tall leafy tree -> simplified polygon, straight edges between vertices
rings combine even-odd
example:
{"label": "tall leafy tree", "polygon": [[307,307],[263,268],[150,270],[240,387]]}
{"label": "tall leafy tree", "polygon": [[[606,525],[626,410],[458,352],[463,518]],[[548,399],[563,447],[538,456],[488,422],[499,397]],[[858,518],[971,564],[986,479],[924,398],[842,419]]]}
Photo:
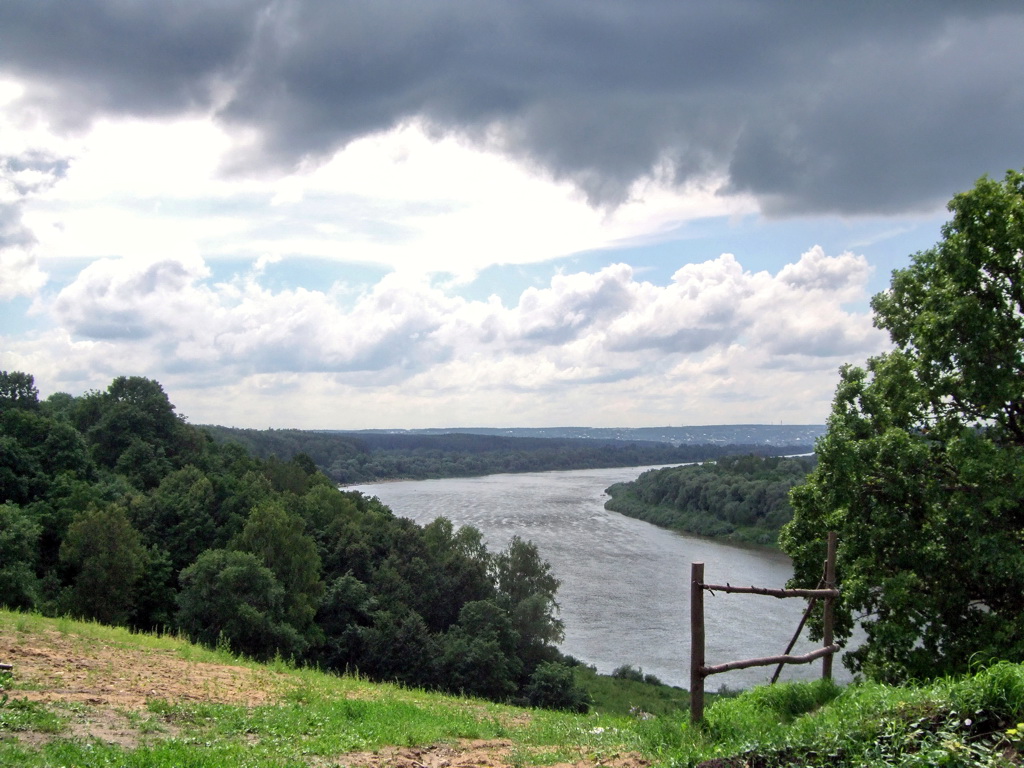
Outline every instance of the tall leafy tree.
{"label": "tall leafy tree", "polygon": [[24,372],[14,371],[0,371],[0,413],[9,409],[18,409],[35,410],[39,407],[38,391],[35,385],[33,376]]}
{"label": "tall leafy tree", "polygon": [[321,580],[321,562],[314,539],[304,533],[304,520],[297,514],[289,512],[278,502],[268,500],[253,510],[236,543],[238,549],[252,553],[273,573],[284,589],[285,601],[284,606],[286,619],[300,634],[308,634],[311,630],[323,587]]}
{"label": "tall leafy tree", "polygon": [[422,612],[429,625],[436,630],[445,630],[457,621],[464,606],[473,602],[487,600],[494,597],[495,591],[490,572],[492,556],[486,549],[482,533],[474,526],[463,526],[456,530],[450,520],[441,516],[422,528],[430,567],[426,586],[433,589]]}
{"label": "tall leafy tree", "polygon": [[541,662],[558,660],[559,654],[554,645],[564,639],[564,624],[557,616],[559,607],[555,597],[560,581],[552,574],[550,564],[541,558],[535,544],[515,536],[503,551],[494,557],[494,574],[497,591],[496,603],[506,610],[512,622],[513,629],[518,635],[518,655],[524,664],[523,674],[530,675]]}
{"label": "tall leafy tree", "polygon": [[39,596],[39,580],[36,574],[36,566],[38,559],[38,543],[41,533],[41,526],[18,505],[0,503],[0,604],[10,608],[26,609],[30,610],[36,607]]}
{"label": "tall leafy tree", "polygon": [[74,615],[90,618],[106,624],[124,624],[131,616],[135,606],[137,584],[142,575],[146,558],[140,538],[122,508],[117,505],[104,505],[86,510],[77,516],[70,526],[60,549],[60,558],[75,571],[72,587],[66,592],[64,608]]}
{"label": "tall leafy tree", "polygon": [[178,625],[195,641],[213,645],[225,642],[235,651],[259,659],[272,658],[276,652],[289,657],[299,652],[303,644],[295,631],[285,619],[285,591],[272,572],[253,553],[216,549],[204,551],[193,564],[180,573],[181,590],[177,598],[179,607],[177,618]]}
{"label": "tall leafy tree", "polygon": [[445,676],[445,687],[451,690],[498,700],[506,699],[515,694],[522,669],[522,663],[516,654],[519,638],[507,613],[491,600],[468,602],[462,607],[457,625],[444,635],[441,644],[441,661]]}
{"label": "tall leafy tree", "polygon": [[179,571],[194,561],[203,550],[221,546],[227,542],[219,541],[216,520],[216,500],[212,483],[206,475],[193,465],[170,473],[133,509],[135,526],[145,535],[147,544],[153,544],[166,551],[175,570]]}
{"label": "tall leafy tree", "polygon": [[848,636],[855,615],[862,615],[868,641],[845,659],[850,666],[872,677],[893,681],[964,671],[969,665],[997,659],[1024,660],[1024,403],[1024,174],[1011,170],[1001,182],[982,177],[973,189],[954,197],[949,206],[952,216],[935,248],[914,255],[910,267],[894,272],[890,289],[872,299],[876,325],[890,332],[894,350],[869,360],[865,367],[843,367],[826,434],[817,444],[819,463],[806,484],[793,491],[794,518],[782,537],[782,545],[795,559],[796,583],[813,584],[820,574],[825,531],[839,531],[839,575],[842,589],[840,633]]}
{"label": "tall leafy tree", "polygon": [[192,447],[183,421],[174,412],[175,408],[158,382],[138,376],[115,378],[105,392],[92,392],[78,399],[75,410],[76,426],[86,434],[97,462],[109,468],[115,468],[123,458],[121,471],[133,473],[146,487],[152,487],[172,466],[170,460],[180,456]]}

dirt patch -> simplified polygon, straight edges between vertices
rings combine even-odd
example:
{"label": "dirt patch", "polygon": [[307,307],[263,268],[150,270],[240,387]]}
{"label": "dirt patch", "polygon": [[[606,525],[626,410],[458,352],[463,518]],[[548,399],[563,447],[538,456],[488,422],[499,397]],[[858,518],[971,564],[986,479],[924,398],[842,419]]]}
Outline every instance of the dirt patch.
{"label": "dirt patch", "polygon": [[[507,768],[524,763],[525,751],[515,746],[512,742],[503,740],[466,740],[453,745],[434,745],[426,747],[390,747],[371,752],[352,753],[342,756],[340,764],[349,768]],[[602,758],[582,758],[576,762],[551,764],[548,768],[583,768],[587,766],[605,766],[609,768],[645,768],[652,763],[635,755],[614,755]],[[340,765],[333,761],[323,765]]]}
{"label": "dirt patch", "polygon": [[[146,703],[153,700],[209,702],[253,706],[274,702],[289,686],[287,676],[260,669],[189,660],[173,650],[128,647],[52,630],[33,630],[30,635],[17,632],[13,627],[0,627],[0,662],[12,664],[19,689],[10,692],[11,697],[54,705],[70,718],[69,729],[71,737],[100,740],[130,749],[151,740],[176,736],[180,731],[172,722],[150,712]],[[326,758],[309,758],[313,768],[349,766],[356,768],[504,768],[529,762],[529,752],[507,740],[469,740],[421,747],[388,747],[372,752],[344,754]],[[611,768],[646,768],[650,763],[636,755],[582,756],[577,760],[550,768],[576,768],[599,765]],[[55,737],[48,734],[22,732],[12,735],[0,733],[0,738],[15,737],[25,745],[37,745]]]}
{"label": "dirt patch", "polygon": [[[34,631],[28,636],[9,628],[0,628],[0,661],[12,665],[19,689],[9,692],[11,697],[52,705],[69,718],[68,729],[71,737],[98,740],[132,749],[147,739],[172,737],[180,732],[174,724],[149,712],[147,703],[156,699],[170,702],[199,701],[253,706],[266,703],[281,692],[283,676],[265,670],[188,660],[172,650],[125,647],[50,630]],[[31,746],[55,738],[49,734],[18,732],[18,740]]]}
{"label": "dirt patch", "polygon": [[191,700],[254,706],[267,702],[279,688],[281,676],[262,670],[186,660],[176,651],[158,649],[146,650],[110,645],[50,630],[32,633],[29,644],[24,644],[15,632],[0,631],[0,660],[13,664],[19,685],[29,690],[18,690],[17,697],[42,702],[79,702],[102,708],[129,711],[143,711],[148,700],[161,699],[174,702]]}
{"label": "dirt patch", "polygon": [[344,764],[349,768],[376,768],[380,766],[391,768],[476,768],[483,766],[506,766],[510,764],[508,758],[513,746],[511,742],[496,740],[498,741],[466,741],[453,745],[435,745],[421,748],[391,747],[369,752],[352,753],[344,756]]}

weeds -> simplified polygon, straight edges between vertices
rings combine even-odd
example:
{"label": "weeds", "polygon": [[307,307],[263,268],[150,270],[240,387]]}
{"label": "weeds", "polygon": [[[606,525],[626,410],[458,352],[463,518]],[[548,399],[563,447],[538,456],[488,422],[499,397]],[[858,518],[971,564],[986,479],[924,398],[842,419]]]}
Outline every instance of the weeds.
{"label": "weeds", "polygon": [[0,734],[8,731],[15,732],[26,732],[30,731],[48,734],[55,734],[61,732],[65,726],[65,719],[49,711],[46,707],[22,698],[13,698],[6,701],[3,707],[0,707]]}

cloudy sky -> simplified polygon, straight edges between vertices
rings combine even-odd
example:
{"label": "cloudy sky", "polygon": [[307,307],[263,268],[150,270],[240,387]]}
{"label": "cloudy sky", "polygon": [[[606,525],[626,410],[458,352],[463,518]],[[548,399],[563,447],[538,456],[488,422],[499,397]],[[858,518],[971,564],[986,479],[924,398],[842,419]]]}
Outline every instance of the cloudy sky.
{"label": "cloudy sky", "polygon": [[1024,10],[1020,2],[807,2],[636,0],[146,0],[4,0],[0,10],[0,369],[32,372],[42,395],[103,389],[119,374],[156,378],[188,421],[252,427],[633,426],[824,421],[842,362],[858,363],[885,348],[886,337],[872,327],[867,301],[912,254],[936,243],[951,195],[1024,163]]}

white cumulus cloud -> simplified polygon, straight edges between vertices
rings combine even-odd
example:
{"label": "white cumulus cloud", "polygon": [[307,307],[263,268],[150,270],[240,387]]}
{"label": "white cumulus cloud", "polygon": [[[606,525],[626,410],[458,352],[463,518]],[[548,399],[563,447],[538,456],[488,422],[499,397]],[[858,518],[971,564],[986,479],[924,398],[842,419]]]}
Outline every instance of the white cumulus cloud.
{"label": "white cumulus cloud", "polygon": [[[525,289],[516,301],[468,299],[418,274],[390,273],[354,298],[332,289],[271,289],[256,270],[216,283],[202,259],[105,259],[91,263],[47,305],[59,333],[15,343],[7,354],[27,360],[50,356],[44,368],[68,388],[82,380],[82,371],[111,372],[119,361],[130,361],[133,369],[188,393],[179,407],[198,421],[224,421],[224,404],[241,396],[254,399],[235,418],[252,425],[339,427],[523,422],[519,416],[529,413],[531,423],[650,423],[679,422],[689,403],[703,403],[689,421],[773,420],[768,414],[796,409],[812,421],[822,419],[838,364],[880,351],[885,341],[866,313],[845,307],[863,297],[868,271],[862,258],[846,254],[830,257],[815,247],[776,273],[749,271],[731,254],[680,268],[665,286],[638,279],[630,265],[619,263],[591,272],[554,275],[546,287]],[[333,394],[354,408],[324,413],[310,404]],[[799,391],[811,399],[794,405],[786,393]]]}
{"label": "white cumulus cloud", "polygon": [[47,274],[40,268],[34,255],[24,248],[18,247],[0,248],[0,300],[6,300],[19,296],[34,297],[48,280]]}

